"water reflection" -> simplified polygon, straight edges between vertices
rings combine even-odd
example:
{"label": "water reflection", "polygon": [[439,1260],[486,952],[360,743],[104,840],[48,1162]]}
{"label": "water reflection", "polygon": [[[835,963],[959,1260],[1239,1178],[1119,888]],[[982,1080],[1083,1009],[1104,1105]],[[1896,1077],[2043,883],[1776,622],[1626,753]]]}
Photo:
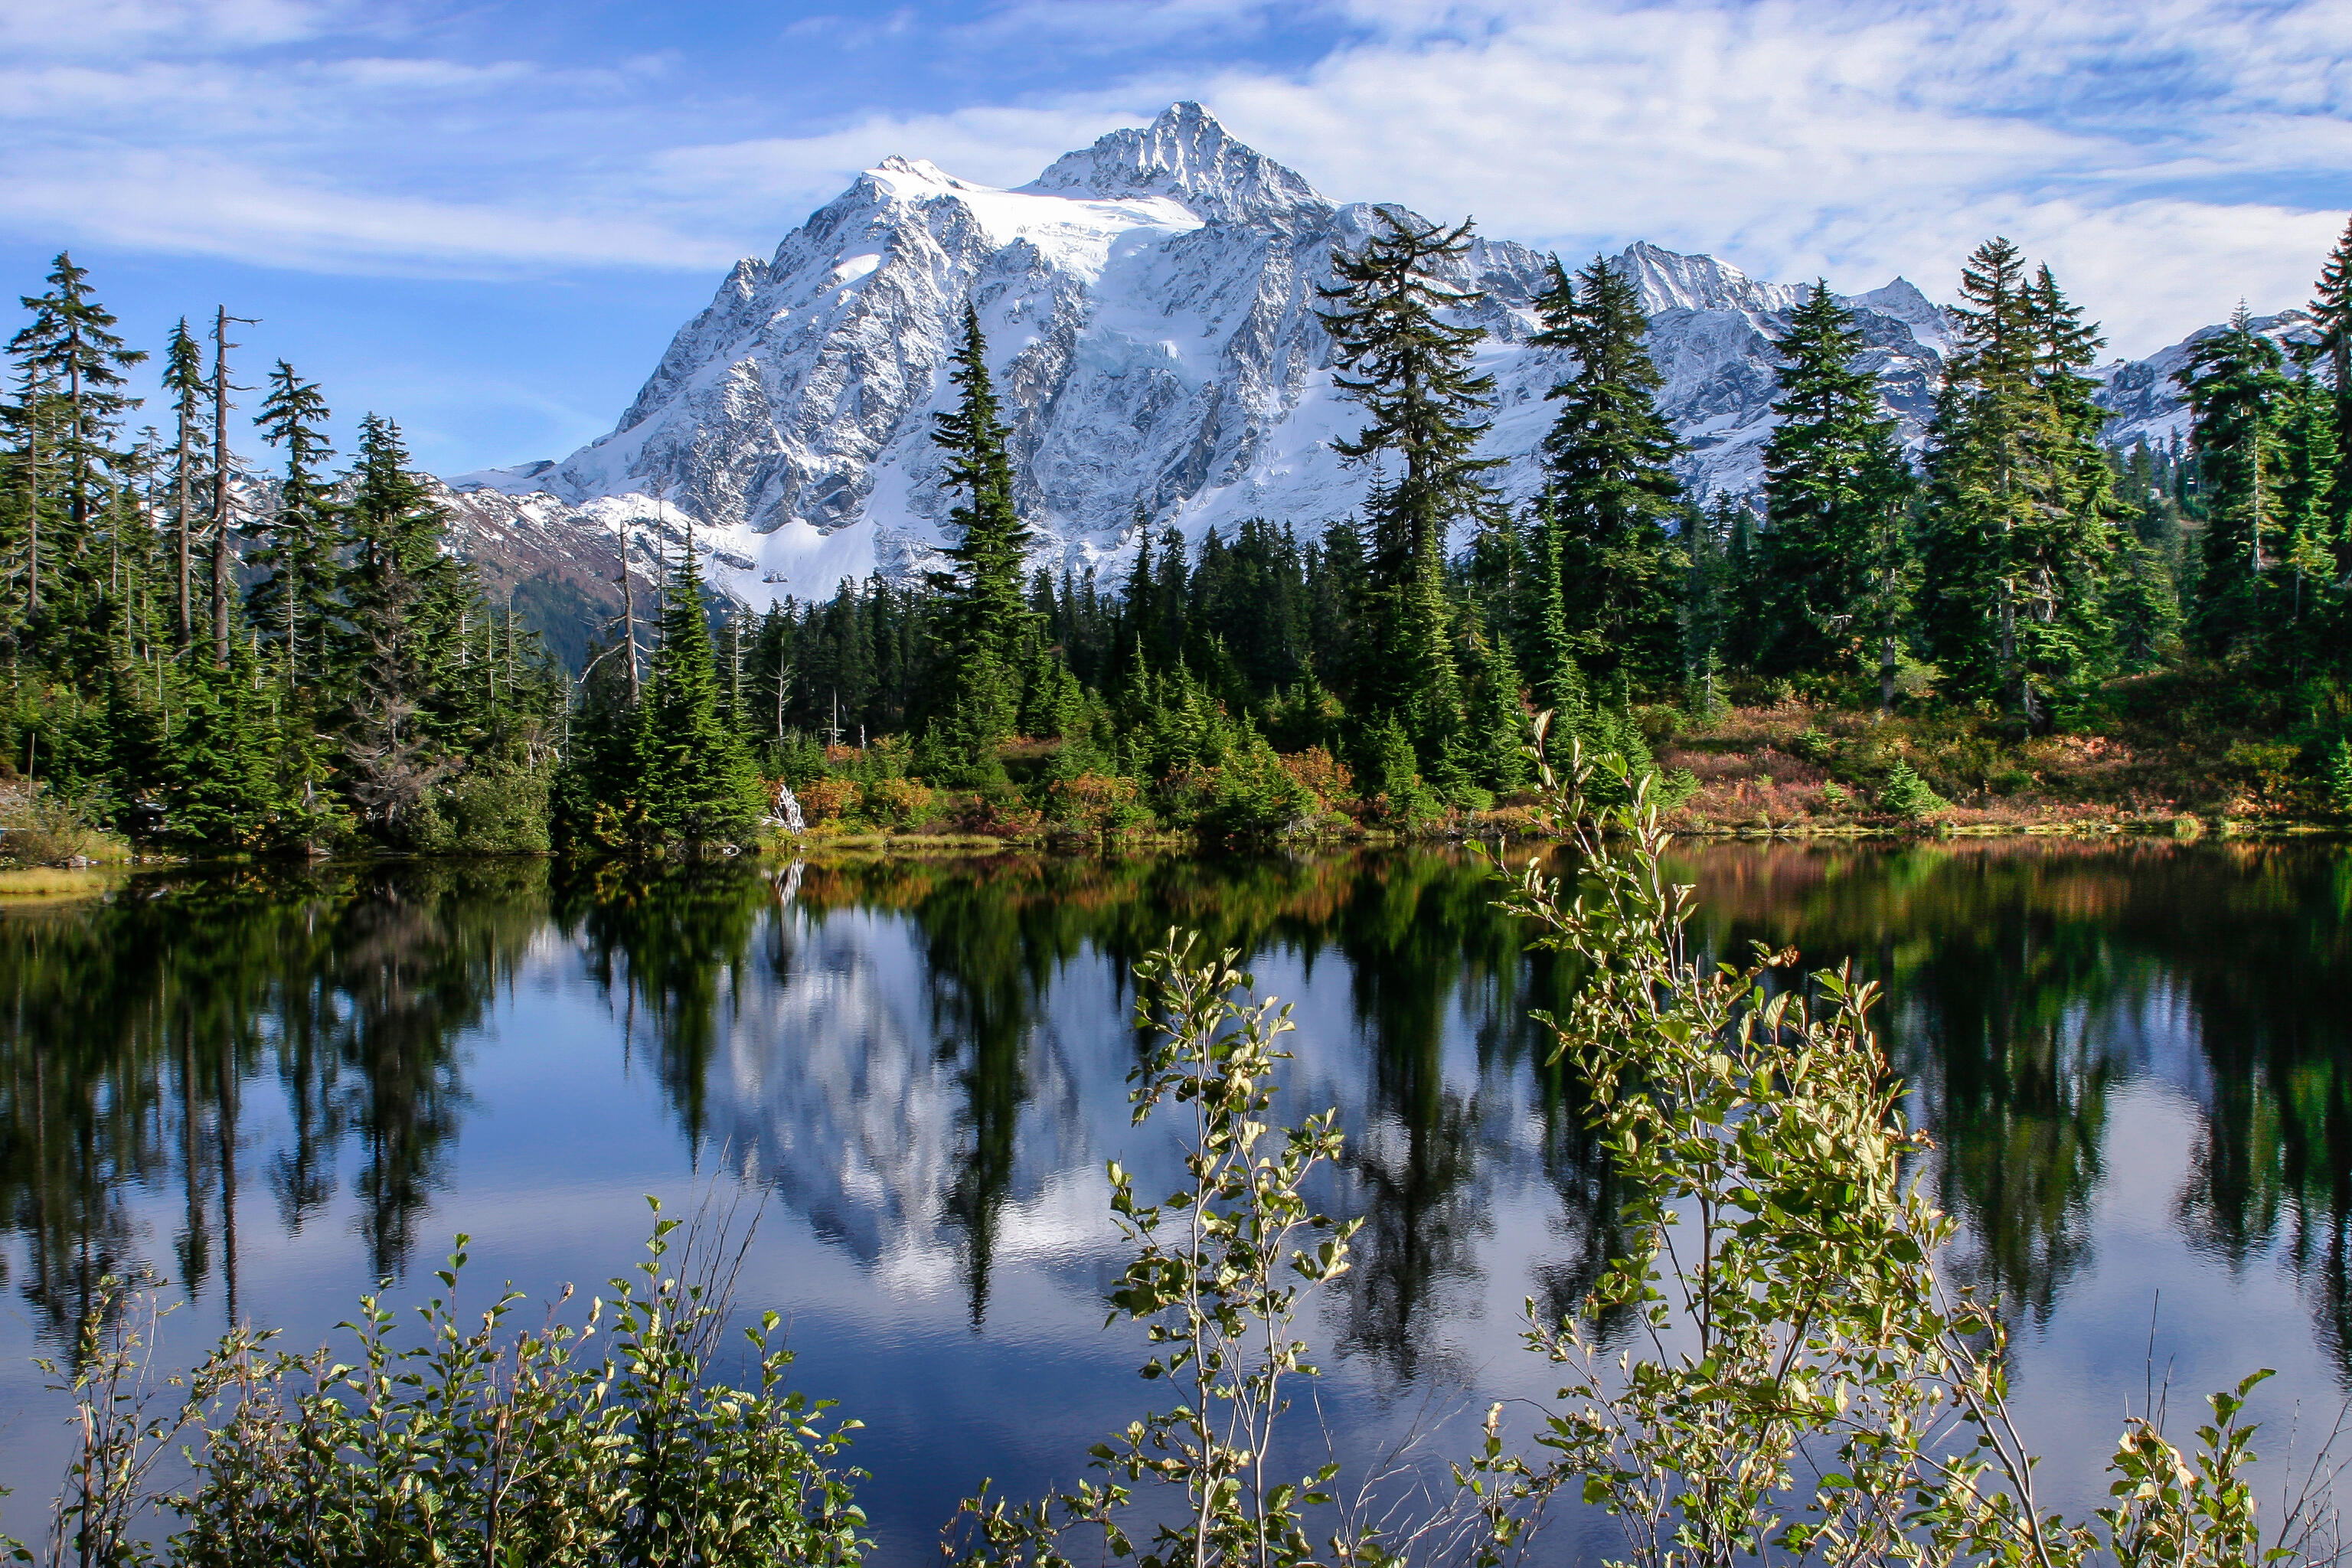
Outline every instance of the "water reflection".
{"label": "water reflection", "polygon": [[[240,1249],[347,1215],[371,1271],[396,1274],[441,1228],[432,1215],[467,1132],[472,1054],[499,1048],[492,1015],[581,990],[609,1017],[611,1047],[651,1080],[689,1163],[756,1181],[856,1267],[912,1291],[951,1290],[973,1331],[988,1326],[1006,1268],[1036,1268],[1082,1296],[1117,1265],[1100,1213],[1099,1163],[1111,1152],[1173,1177],[1173,1150],[1137,1144],[1127,1113],[1129,965],[1175,924],[1252,953],[1273,988],[1301,997],[1297,1106],[1338,1106],[1351,1136],[1327,1200],[1367,1221],[1330,1333],[1346,1356],[1391,1386],[1470,1375],[1457,1328],[1491,1299],[1573,1303],[1612,1248],[1613,1178],[1584,1127],[1577,1088],[1527,1014],[1560,1005],[1573,976],[1497,913],[1478,869],[1451,853],[1386,853],[1253,861],[1001,859],[554,874],[537,862],[143,879],[108,903],[0,918],[0,1221],[5,1277],[53,1337],[82,1310],[101,1276],[151,1266],[236,1315]],[[1967,1227],[1968,1266],[2024,1321],[2043,1325],[2103,1263],[2096,1205],[2126,1158],[2118,1099],[2152,1084],[2194,1109],[2195,1145],[2168,1213],[2180,1237],[2232,1270],[2274,1257],[2292,1268],[2335,1364],[2352,1363],[2346,1237],[2352,1156],[2345,987],[2352,973],[2352,871],[2330,848],[2010,845],[1959,849],[1720,846],[1687,856],[1717,951],[1795,941],[1811,964],[1851,961],[1889,984],[1888,1044],[1937,1143],[1931,1177]],[[1497,1219],[1533,1192],[1547,1217],[1541,1237],[1501,1234]],[[592,1179],[598,1152],[585,1147],[545,1185]]]}
{"label": "water reflection", "polygon": [[[79,1319],[103,1277],[156,1269],[199,1299],[216,1288],[236,1316],[240,1221],[297,1232],[332,1198],[338,1148],[355,1144],[361,1157],[353,1180],[369,1264],[381,1274],[403,1268],[460,1122],[466,1098],[453,1041],[477,1022],[546,920],[545,868],[525,864],[145,881],[104,904],[14,915],[0,922],[0,980],[12,1002],[0,1030],[0,1214],[17,1246],[2,1254],[16,1288],[53,1331]],[[180,1199],[167,1258],[152,1255],[131,1208],[140,1191],[175,1188]],[[249,1100],[267,1092],[289,1133],[258,1171],[245,1167]],[[250,1185],[275,1201],[256,1216]]]}

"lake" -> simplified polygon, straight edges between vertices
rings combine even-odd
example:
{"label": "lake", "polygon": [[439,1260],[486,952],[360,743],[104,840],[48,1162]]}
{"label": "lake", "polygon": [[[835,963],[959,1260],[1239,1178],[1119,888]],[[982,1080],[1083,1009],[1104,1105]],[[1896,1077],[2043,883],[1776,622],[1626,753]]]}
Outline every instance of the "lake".
{"label": "lake", "polygon": [[[1296,1004],[1288,1106],[1339,1109],[1349,1142],[1328,1201],[1364,1218],[1354,1267],[1314,1320],[1323,1384],[1296,1441],[1358,1458],[1419,1431],[1433,1452],[1461,1452],[1490,1400],[1548,1397],[1552,1374],[1518,1344],[1523,1301],[1566,1308],[1608,1252],[1608,1177],[1528,1011],[1559,1001],[1563,972],[1490,906],[1495,886],[1457,852],[1391,850],[1259,860],[1003,858],[574,874],[535,861],[138,877],[107,902],[0,914],[0,1443],[1,1527],[30,1536],[64,1463],[64,1406],[27,1359],[60,1349],[100,1276],[150,1269],[190,1303],[166,1321],[168,1357],[189,1361],[230,1321],[249,1317],[315,1343],[381,1275],[413,1300],[461,1230],[473,1237],[466,1297],[598,1286],[637,1255],[650,1193],[678,1213],[714,1197],[758,1218],[736,1300],[786,1315],[800,1384],[854,1415],[880,1563],[914,1564],[983,1475],[1015,1497],[1078,1477],[1086,1446],[1147,1406],[1139,1334],[1105,1327],[1101,1291],[1125,1263],[1105,1207],[1107,1158],[1170,1184],[1176,1153],[1160,1129],[1129,1124],[1131,963],[1177,924],[1250,952],[1260,987]],[[1760,939],[1883,980],[1886,1045],[1937,1145],[1926,1176],[1966,1225],[1961,1268],[2008,1303],[2022,1413],[2060,1502],[2088,1508],[2125,1409],[2168,1378],[2182,1408],[2259,1365],[2280,1370],[2256,1401],[2266,1454],[2284,1451],[2288,1422],[2326,1428],[2352,1380],[2347,1238],[2352,1174],[2352,856],[2339,846],[2010,843],[1950,846],[1725,844],[1684,851],[1707,942],[1729,953]],[[1614,1548],[1611,1526],[1567,1520],[1540,1555],[1569,1562]]]}

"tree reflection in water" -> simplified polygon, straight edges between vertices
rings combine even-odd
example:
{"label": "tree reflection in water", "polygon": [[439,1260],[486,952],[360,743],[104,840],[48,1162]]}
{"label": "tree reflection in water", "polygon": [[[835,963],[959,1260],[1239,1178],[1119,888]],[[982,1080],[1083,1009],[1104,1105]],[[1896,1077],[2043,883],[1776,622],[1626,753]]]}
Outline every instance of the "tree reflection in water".
{"label": "tree reflection in water", "polygon": [[[447,1173],[468,1100],[461,1046],[537,951],[610,1005],[617,1049],[644,1054],[693,1163],[728,1155],[866,1269],[938,1272],[979,1328],[1009,1257],[1044,1257],[1041,1233],[1099,1230],[1099,1162],[1126,1140],[1127,967],[1177,924],[1304,977],[1322,1010],[1304,1019],[1301,1092],[1339,1104],[1350,1153],[1324,1200],[1367,1220],[1334,1329],[1342,1350],[1394,1382],[1453,1375],[1448,1324],[1491,1292],[1569,1310],[1616,1244],[1613,1176],[1583,1125],[1573,1070],[1546,1062],[1529,1007],[1562,1008],[1575,976],[1491,908],[1492,888],[1464,857],[1439,849],[1229,861],[1169,857],[717,865],[554,873],[539,862],[141,878],[109,902],[0,917],[0,1215],[9,1281],[54,1333],[83,1310],[101,1276],[152,1266],[235,1310],[240,1250],[348,1205],[374,1270],[400,1272]],[[1966,847],[1714,846],[1685,857],[1702,892],[1704,939],[1727,958],[1762,939],[1885,981],[1890,1051],[1937,1144],[1928,1174],[1966,1225],[1970,1268],[2020,1313],[2045,1321],[2099,1258],[2093,1203],[2114,1176],[2119,1098],[2137,1085],[2166,1085],[2190,1114],[2196,1146],[2170,1214],[2192,1244],[2234,1268],[2273,1256],[2294,1268],[2337,1364],[2352,1362],[2345,1216],[2352,1203],[2351,872],[2343,853],[2316,848],[2014,844]],[[1528,1189],[1557,1197],[1539,1256],[1499,1256],[1497,1208]],[[141,1192],[171,1193],[167,1220],[133,1215]],[[1068,1262],[1072,1289],[1091,1289],[1099,1258]]]}
{"label": "tree reflection in water", "polygon": [[289,1141],[265,1173],[282,1228],[296,1230],[332,1195],[339,1144],[357,1143],[356,1193],[370,1263],[381,1274],[404,1268],[417,1215],[438,1183],[465,1099],[453,1042],[478,1023],[545,915],[544,867],[527,862],[467,868],[421,867],[141,879],[106,903],[13,914],[0,921],[0,981],[14,1004],[0,1019],[0,1215],[20,1242],[17,1289],[54,1331],[79,1318],[101,1278],[153,1268],[128,1208],[138,1188],[176,1184],[184,1199],[167,1271],[194,1297],[218,1286],[236,1315],[240,1215],[242,1117],[252,1084],[276,1078],[291,1126]]}

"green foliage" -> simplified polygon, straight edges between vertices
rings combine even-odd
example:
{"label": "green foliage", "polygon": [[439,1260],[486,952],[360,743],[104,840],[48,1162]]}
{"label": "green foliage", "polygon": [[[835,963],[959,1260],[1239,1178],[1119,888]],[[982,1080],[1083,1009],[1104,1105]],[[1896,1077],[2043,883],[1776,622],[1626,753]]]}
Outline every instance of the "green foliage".
{"label": "green foliage", "polygon": [[1818,281],[1780,341],[1779,419],[1764,453],[1766,531],[1762,542],[1769,621],[1759,667],[1768,673],[1839,669],[1864,652],[1882,668],[1882,705],[1892,704],[1891,675],[1916,574],[1904,510],[1912,479],[1895,439],[1896,420],[1883,408],[1876,375],[1856,363],[1864,343],[1852,314]]}
{"label": "green foliage", "polygon": [[2329,803],[2338,814],[2352,816],[2352,740],[2338,739],[2328,751],[2324,779]]}
{"label": "green foliage", "polygon": [[[1171,1384],[1179,1401],[1165,1412],[1150,1412],[1090,1450],[1093,1466],[1110,1479],[1023,1506],[976,1494],[960,1512],[971,1562],[1061,1568],[1074,1562],[1062,1544],[1073,1531],[1097,1539],[1104,1552],[1150,1568],[1208,1564],[1304,1565],[1318,1559],[1307,1531],[1309,1510],[1329,1503],[1336,1463],[1295,1480],[1267,1474],[1275,1427],[1290,1403],[1289,1384],[1318,1375],[1297,1327],[1305,1307],[1349,1267],[1349,1240],[1360,1224],[1318,1214],[1305,1194],[1311,1178],[1342,1155],[1336,1112],[1326,1110],[1288,1127],[1273,1120],[1279,1037],[1292,1028],[1286,1006],[1258,1000],[1234,951],[1200,959],[1197,938],[1171,931],[1164,945],[1138,964],[1137,1029],[1148,1046],[1130,1079],[1135,1123],[1170,1113],[1184,1119],[1187,1184],[1155,1204],[1138,1195],[1131,1173],[1111,1162],[1111,1215],[1135,1255],[1109,1297],[1113,1320],[1144,1324],[1154,1353],[1140,1370],[1145,1380]],[[1171,1494],[1144,1505],[1155,1526],[1149,1539],[1134,1539],[1125,1521],[1139,1485]],[[1344,1562],[1362,1542],[1339,1537],[1329,1547]]]}
{"label": "green foliage", "polygon": [[1633,286],[1604,258],[1598,257],[1571,280],[1555,258],[1549,267],[1550,287],[1535,302],[1545,326],[1529,342],[1572,353],[1576,369],[1547,394],[1564,405],[1543,445],[1549,515],[1556,520],[1565,637],[1586,676],[1607,683],[1622,675],[1644,689],[1666,689],[1679,672],[1679,599],[1689,557],[1670,540],[1669,529],[1682,521],[1682,485],[1670,466],[1683,450],[1654,403],[1662,379],[1643,343],[1649,326]]}
{"label": "green foliage", "polygon": [[1897,760],[1890,766],[1878,792],[1878,799],[1882,809],[1916,820],[1948,809],[1948,802],[1937,795],[1906,761]]}
{"label": "green foliage", "polygon": [[1355,437],[1332,447],[1351,463],[1370,464],[1391,455],[1402,465],[1377,477],[1365,509],[1370,529],[1354,707],[1372,721],[1392,718],[1403,725],[1423,764],[1433,763],[1463,725],[1459,679],[1450,646],[1452,614],[1442,587],[1448,531],[1455,522],[1485,519],[1494,503],[1482,475],[1500,461],[1473,455],[1490,423],[1481,416],[1493,405],[1494,380],[1474,369],[1481,329],[1447,322],[1440,312],[1474,306],[1482,296],[1442,281],[1437,272],[1468,255],[1470,225],[1442,230],[1393,208],[1381,208],[1381,227],[1359,252],[1334,255],[1335,285],[1319,291],[1338,308],[1321,316],[1334,343],[1335,386],[1363,406],[1370,422]]}
{"label": "green foliage", "polygon": [[760,776],[739,734],[722,721],[716,667],[706,618],[700,575],[689,539],[670,575],[661,622],[661,644],[655,658],[649,711],[646,797],[652,818],[667,838],[683,843],[742,842],[751,837],[767,804]]}
{"label": "green foliage", "polygon": [[[539,1330],[509,1326],[522,1295],[509,1289],[474,1314],[457,1307],[467,1237],[436,1277],[442,1288],[418,1310],[422,1339],[403,1344],[380,1295],[362,1298],[348,1350],[275,1351],[273,1334],[238,1327],[191,1373],[159,1380],[152,1374],[152,1321],[115,1310],[140,1300],[110,1279],[84,1327],[76,1370],[59,1383],[83,1411],[82,1442],[54,1517],[50,1560],[113,1568],[152,1563],[189,1568],[453,1562],[543,1565],[855,1564],[867,1545],[851,1488],[859,1472],[835,1466],[856,1422],[823,1423],[829,1405],[785,1387],[791,1359],[772,1311],[743,1332],[758,1373],[749,1387],[712,1380],[730,1311],[733,1264],[722,1233],[684,1236],[657,1205],[646,1258],[574,1324],[554,1315]],[[151,1482],[157,1461],[184,1446],[194,1473],[184,1489],[159,1493]],[[141,1521],[159,1510],[180,1522],[161,1550],[142,1540]]]}
{"label": "green foliage", "polygon": [[2090,398],[2097,384],[2085,374],[2102,340],[2063,297],[2046,266],[2029,279],[2021,253],[2004,238],[1980,246],[1963,270],[1959,332],[1929,430],[1926,521],[1927,623],[1937,662],[1961,696],[2000,703],[2033,733],[2046,732],[2063,706],[2105,672],[2111,654],[2105,575],[2113,547],[2113,470],[2096,439],[2105,415]]}
{"label": "green foliage", "polygon": [[961,499],[949,513],[956,542],[945,552],[955,568],[932,578],[949,649],[948,705],[938,721],[940,744],[975,775],[966,782],[979,783],[995,769],[995,747],[1014,732],[1020,702],[1019,663],[1031,616],[1022,591],[1030,531],[1017,512],[1007,439],[986,363],[986,345],[973,308],[966,304],[963,338],[948,379],[962,393],[957,407],[939,414],[933,440],[950,454],[940,483]]}
{"label": "green foliage", "polygon": [[[1573,751],[1565,778],[1544,770],[1551,816],[1570,837],[1573,868],[1556,878],[1533,860],[1511,878],[1507,907],[1537,927],[1540,944],[1580,958],[1586,978],[1563,1015],[1537,1015],[1587,1085],[1595,1127],[1624,1184],[1623,1251],[1611,1260],[1587,1300],[1557,1322],[1529,1313],[1528,1344],[1560,1368],[1561,1405],[1539,1423],[1535,1458],[1507,1448],[1494,1408],[1483,1448],[1455,1473],[1485,1521],[1480,1563],[1514,1560],[1556,1497],[1574,1497],[1615,1517],[1634,1568],[1812,1561],[1830,1568],[1990,1563],[2074,1568],[2104,1557],[2133,1568],[2255,1563],[2326,1553],[2325,1498],[2308,1487],[2263,1539],[2246,1478],[2252,1430],[2236,1420],[2256,1376],[2217,1396],[2193,1456],[2170,1442],[2153,1411],[2129,1420],[2112,1462],[2114,1504],[2082,1524],[2046,1510],[2035,1495],[2035,1462],[2008,1405],[2001,1320],[1992,1302],[1948,1284],[1939,1268],[1958,1223],[1929,1202],[1910,1168],[1926,1138],[1911,1130],[1869,1022],[1876,988],[1841,970],[1790,984],[1796,953],[1758,948],[1747,963],[1717,963],[1690,941],[1693,889],[1669,883],[1660,868],[1667,839],[1647,786],[1621,763]],[[1611,1320],[1633,1325],[1616,1351],[1602,1342]],[[1613,774],[1615,805],[1588,786]]]}

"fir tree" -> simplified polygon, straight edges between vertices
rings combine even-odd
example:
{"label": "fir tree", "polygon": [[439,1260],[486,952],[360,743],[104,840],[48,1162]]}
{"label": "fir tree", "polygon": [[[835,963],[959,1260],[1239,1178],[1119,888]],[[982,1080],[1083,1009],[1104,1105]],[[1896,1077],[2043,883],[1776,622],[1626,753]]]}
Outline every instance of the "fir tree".
{"label": "fir tree", "polygon": [[1671,466],[1682,449],[1654,402],[1662,380],[1643,343],[1648,323],[1633,284],[1600,257],[1571,279],[1555,258],[1549,265],[1550,286],[1535,302],[1545,325],[1529,342],[1571,353],[1576,368],[1547,394],[1564,405],[1543,445],[1548,500],[1559,527],[1564,607],[1571,646],[1587,679],[1612,682],[1622,673],[1642,687],[1670,685],[1680,665],[1678,602],[1688,557],[1673,543],[1667,529],[1681,518],[1682,487]]}
{"label": "fir tree", "polygon": [[205,484],[203,399],[205,382],[201,351],[184,317],[176,323],[167,347],[162,381],[172,396],[175,424],[172,513],[176,555],[176,622],[178,645],[184,651],[193,646],[194,632],[193,603],[193,539],[195,527],[196,491]]}
{"label": "fir tree", "polygon": [[1764,453],[1766,531],[1762,540],[1769,624],[1762,667],[1770,673],[1849,669],[1864,647],[1876,655],[1881,708],[1892,707],[1900,624],[1908,605],[1913,569],[1903,522],[1909,476],[1895,438],[1895,421],[1883,407],[1874,374],[1854,363],[1864,343],[1853,317],[1820,280],[1795,311],[1780,343],[1778,420]]}
{"label": "fir tree", "polygon": [[2310,309],[2318,333],[2312,349],[2326,363],[2332,402],[2333,450],[2326,508],[2338,544],[2338,577],[2352,574],[2352,220],[2323,268]]}
{"label": "fir tree", "polygon": [[[92,297],[86,270],[61,251],[46,279],[50,289],[43,295],[20,297],[33,319],[10,340],[9,351],[62,395],[64,417],[54,449],[65,489],[69,550],[84,545],[101,482],[120,458],[111,446],[122,413],[141,401],[122,392],[124,369],[146,360],[145,351],[129,349],[114,329],[118,321]],[[36,508],[28,557],[27,608],[37,613],[40,604],[42,563]]]}
{"label": "fir tree", "polygon": [[268,444],[286,450],[286,466],[263,547],[249,562],[268,574],[248,594],[248,615],[280,648],[287,684],[300,685],[320,679],[325,672],[326,638],[334,611],[332,560],[337,511],[331,490],[316,469],[332,453],[322,428],[331,413],[317,384],[301,380],[283,359],[277,362],[257,421]]}
{"label": "fir tree", "polygon": [[1468,257],[1470,224],[1441,230],[1394,208],[1382,208],[1380,227],[1360,250],[1333,258],[1338,285],[1318,290],[1336,308],[1321,315],[1335,347],[1334,385],[1362,405],[1370,421],[1355,437],[1332,444],[1345,460],[1364,465],[1395,458],[1394,468],[1379,467],[1366,508],[1371,539],[1367,554],[1368,618],[1357,699],[1370,713],[1399,716],[1423,763],[1433,762],[1459,729],[1462,715],[1443,577],[1447,533],[1455,523],[1484,521],[1493,510],[1493,494],[1481,476],[1500,460],[1473,456],[1493,402],[1494,380],[1473,368],[1482,329],[1445,321],[1442,312],[1473,307],[1483,296],[1442,281],[1441,273]]}
{"label": "fir tree", "polygon": [[1023,595],[1025,555],[1032,535],[1018,513],[1007,440],[986,362],[986,346],[973,306],[966,304],[963,338],[948,379],[961,391],[957,407],[937,415],[933,440],[950,454],[940,483],[960,499],[949,515],[957,541],[946,552],[954,570],[933,575],[949,659],[947,708],[933,720],[940,742],[970,768],[992,770],[996,747],[1013,732],[1019,698],[1018,661],[1031,616]]}
{"label": "fir tree", "polygon": [[341,649],[347,689],[344,731],[350,791],[364,822],[396,843],[425,831],[433,789],[458,765],[447,735],[453,658],[468,591],[460,569],[440,548],[446,520],[412,470],[396,425],[372,413],[363,418],[345,521],[349,559],[344,576]]}
{"label": "fir tree", "polygon": [[2100,340],[2059,292],[2046,268],[2029,280],[2022,256],[2004,238],[1979,246],[1963,271],[1958,341],[1948,361],[1928,437],[1927,620],[1938,660],[1958,694],[2000,700],[2037,734],[2054,723],[2057,707],[2102,674],[2109,653],[2105,573],[2113,548],[2111,469],[2096,441],[2096,413],[2084,371]]}
{"label": "fir tree", "polygon": [[2226,329],[2195,342],[2176,378],[2187,395],[2191,413],[2191,439],[2204,491],[2206,523],[2195,625],[2200,643],[2211,654],[2252,651],[2264,639],[2270,573],[2285,541],[2282,525],[2280,414],[2291,390],[2281,350],[2253,329],[2250,315],[2242,302]]}
{"label": "fir tree", "polygon": [[687,843],[740,842],[752,837],[765,806],[760,775],[740,739],[725,721],[716,659],[709,636],[700,577],[689,538],[669,576],[660,623],[661,644],[655,657],[646,791],[652,820],[667,838]]}

